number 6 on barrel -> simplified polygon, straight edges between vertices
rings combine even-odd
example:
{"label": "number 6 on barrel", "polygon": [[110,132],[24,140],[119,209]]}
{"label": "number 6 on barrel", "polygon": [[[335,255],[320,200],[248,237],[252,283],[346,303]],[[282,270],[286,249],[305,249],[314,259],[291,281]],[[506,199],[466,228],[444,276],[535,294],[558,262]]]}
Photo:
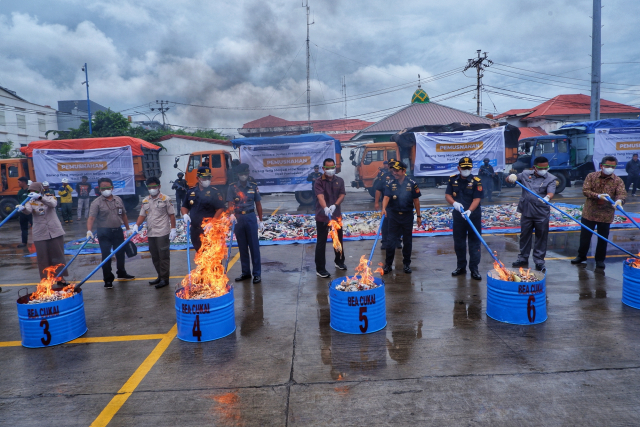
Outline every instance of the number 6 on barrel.
{"label": "number 6 on barrel", "polygon": [[536,309],[534,303],[535,303],[535,299],[534,295],[530,295],[528,299],[527,308],[527,314],[529,322],[531,323],[535,322],[536,313]]}

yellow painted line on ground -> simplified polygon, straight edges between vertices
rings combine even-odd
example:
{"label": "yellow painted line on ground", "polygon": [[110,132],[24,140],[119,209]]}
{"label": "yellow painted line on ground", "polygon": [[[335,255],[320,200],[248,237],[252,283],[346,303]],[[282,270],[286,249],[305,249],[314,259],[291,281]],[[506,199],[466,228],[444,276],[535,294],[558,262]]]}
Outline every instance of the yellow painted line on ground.
{"label": "yellow painted line on ground", "polygon": [[[144,335],[115,336],[99,337],[81,337],[64,344],[75,344],[96,343],[119,342],[124,342],[146,340],[159,340],[164,338],[167,334],[148,334]],[[12,347],[21,346],[21,341],[8,341],[4,342],[0,342],[0,347]]]}
{"label": "yellow painted line on ground", "polygon": [[146,359],[142,363],[98,416],[91,425],[93,427],[104,426],[108,425],[111,420],[145,377],[166,350],[177,334],[177,325],[174,325],[171,329],[162,339]]}
{"label": "yellow painted line on ground", "polygon": [[281,204],[272,212],[271,216],[275,215],[282,206],[282,204]]}

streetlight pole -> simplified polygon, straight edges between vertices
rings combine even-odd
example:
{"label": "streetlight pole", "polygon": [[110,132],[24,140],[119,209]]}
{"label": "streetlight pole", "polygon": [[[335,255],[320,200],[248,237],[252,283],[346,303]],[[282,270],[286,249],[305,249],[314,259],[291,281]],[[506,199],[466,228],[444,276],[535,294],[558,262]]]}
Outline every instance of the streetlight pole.
{"label": "streetlight pole", "polygon": [[88,118],[89,128],[89,132],[91,136],[92,132],[92,122],[90,106],[89,87],[88,74],[88,70],[87,63],[85,63],[83,68],[82,69],[85,73],[85,77],[86,81],[81,84],[86,84],[87,98]]}

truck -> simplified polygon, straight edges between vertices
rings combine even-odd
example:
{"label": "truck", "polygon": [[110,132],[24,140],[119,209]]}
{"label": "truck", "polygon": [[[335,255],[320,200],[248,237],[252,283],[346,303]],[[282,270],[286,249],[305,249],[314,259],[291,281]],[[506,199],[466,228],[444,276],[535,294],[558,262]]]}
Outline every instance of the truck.
{"label": "truck", "polygon": [[[229,151],[223,150],[210,150],[190,153],[184,177],[190,187],[197,184],[197,169],[201,166],[208,166],[211,170],[211,184],[225,192],[229,184],[237,181],[237,177],[232,168],[243,160],[239,157],[234,159]],[[321,134],[303,134],[303,135],[264,137],[241,138],[233,140],[234,148],[245,145],[294,144],[308,142],[333,141],[335,145],[335,155],[337,171],[340,172],[341,158],[341,146],[339,141],[327,135]],[[309,190],[295,191],[295,199],[302,205],[309,205],[316,201],[309,182]],[[179,156],[175,158],[174,168],[178,169]],[[309,174],[314,165],[309,165]],[[306,178],[306,175],[298,178]]]}
{"label": "truck", "polygon": [[[31,180],[36,181],[36,172],[34,171],[32,154],[34,149],[52,149],[79,150],[130,146],[132,147],[136,195],[121,195],[127,211],[138,206],[140,196],[146,196],[148,193],[144,182],[148,177],[161,175],[159,160],[160,147],[140,139],[122,136],[124,137],[92,138],[68,140],[48,140],[34,141],[20,149],[25,157],[5,159],[0,159],[0,178],[2,187],[0,193],[0,217],[4,218],[13,211],[18,202],[17,195],[19,189],[18,178],[23,176]],[[51,182],[51,189],[57,190],[61,183]],[[74,203],[78,202],[74,197]]]}
{"label": "truck", "polygon": [[608,119],[604,120],[567,124],[551,132],[553,134],[523,139],[519,143],[518,156],[511,165],[511,173],[518,173],[533,167],[533,162],[536,157],[543,156],[549,159],[550,172],[557,177],[556,193],[560,193],[567,187],[572,186],[572,181],[583,180],[587,175],[595,170],[594,160],[595,132],[597,128],[635,128],[640,127],[640,120]]}
{"label": "truck", "polygon": [[[517,127],[503,123],[496,124],[492,126],[485,124],[453,123],[446,125],[438,125],[420,126],[404,130],[391,136],[391,142],[378,142],[362,145],[351,150],[350,157],[352,164],[356,167],[355,180],[350,183],[352,187],[365,189],[374,198],[377,175],[384,162],[392,158],[401,160],[408,165],[407,175],[417,182],[420,188],[436,187],[447,183],[450,175],[436,176],[415,176],[413,168],[415,163],[416,147],[415,132],[456,132],[486,129],[497,126],[505,126],[505,162],[515,161],[517,154],[519,131]],[[499,181],[496,177],[496,184],[499,185]],[[498,185],[493,188],[500,188]]]}

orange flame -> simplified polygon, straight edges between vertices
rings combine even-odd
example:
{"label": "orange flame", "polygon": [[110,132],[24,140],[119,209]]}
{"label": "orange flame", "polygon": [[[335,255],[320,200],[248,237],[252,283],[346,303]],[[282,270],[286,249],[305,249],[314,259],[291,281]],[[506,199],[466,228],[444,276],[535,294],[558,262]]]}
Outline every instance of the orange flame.
{"label": "orange flame", "polygon": [[337,252],[342,253],[342,246],[339,240],[338,236],[338,232],[343,226],[341,217],[338,217],[337,220],[330,220],[328,225],[332,228],[329,232],[329,236],[332,240],[333,247]]}
{"label": "orange flame", "polygon": [[[497,272],[499,274],[500,280],[505,281],[512,281],[512,273],[508,269],[504,267],[503,263],[495,261],[494,260],[494,265],[493,263],[494,268]],[[496,251],[493,252],[496,258],[498,258],[498,255]]]}
{"label": "orange flame", "polygon": [[379,267],[373,272],[375,273],[379,273],[382,277],[384,274],[383,268],[382,268],[384,264],[382,262],[378,263]]}
{"label": "orange flame", "polygon": [[[635,268],[640,268],[640,258],[628,258],[627,261],[628,262],[630,267]],[[637,255],[640,256],[640,253]]]}
{"label": "orange flame", "polygon": [[185,299],[197,298],[204,295],[208,298],[214,298],[227,294],[230,290],[229,280],[226,274],[223,262],[227,257],[228,253],[227,239],[231,225],[229,215],[226,211],[219,219],[205,218],[202,224],[204,232],[201,236],[202,245],[195,256],[196,268],[191,271],[191,283],[189,283],[189,276],[185,277],[181,284],[183,289],[179,297]]}
{"label": "orange flame", "polygon": [[[37,287],[36,291],[31,294],[29,298],[32,301],[54,296],[57,293],[52,288],[56,281],[56,270],[65,264],[59,264],[57,265],[48,267],[43,270],[47,275],[47,277],[41,280]],[[63,288],[60,292],[62,292],[62,298],[67,298],[73,296],[74,285],[71,284]]]}

